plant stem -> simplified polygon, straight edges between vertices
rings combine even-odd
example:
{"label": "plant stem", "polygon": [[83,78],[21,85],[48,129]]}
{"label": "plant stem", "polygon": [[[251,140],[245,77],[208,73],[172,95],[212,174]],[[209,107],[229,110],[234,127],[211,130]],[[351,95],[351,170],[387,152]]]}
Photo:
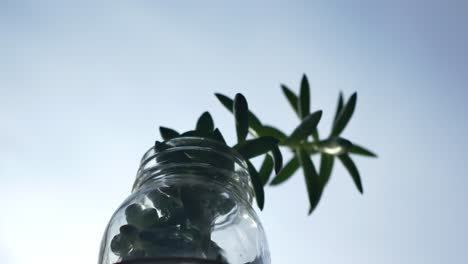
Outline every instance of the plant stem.
{"label": "plant stem", "polygon": [[318,148],[318,143],[314,142],[303,142],[296,144],[286,145],[280,144],[281,146],[286,147],[292,151],[293,152],[295,152],[298,147],[302,147],[305,150],[311,155],[313,155],[319,153]]}

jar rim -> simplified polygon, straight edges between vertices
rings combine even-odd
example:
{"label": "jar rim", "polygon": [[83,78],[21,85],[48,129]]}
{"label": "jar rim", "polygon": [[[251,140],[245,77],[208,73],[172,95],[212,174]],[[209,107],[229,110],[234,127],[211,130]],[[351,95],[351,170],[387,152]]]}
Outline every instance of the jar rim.
{"label": "jar rim", "polygon": [[[254,194],[253,185],[251,179],[246,160],[234,149],[215,140],[201,137],[179,137],[164,142],[172,147],[159,151],[152,147],[143,155],[132,190],[136,191],[148,182],[166,176],[168,171],[173,171],[177,168],[184,169],[182,168],[215,169],[222,175],[227,175],[233,172],[238,176],[237,180],[225,178],[232,182],[237,190],[242,193],[246,193],[246,198],[250,203]],[[208,162],[190,161],[178,163],[169,163],[158,161],[158,157],[163,157],[175,152],[197,151],[214,153],[223,156],[223,159],[229,160],[235,165],[232,170],[221,167],[213,166],[214,163]],[[212,180],[219,181],[223,177]]]}
{"label": "jar rim", "polygon": [[[177,149],[186,147],[190,146],[195,147],[195,146],[206,147],[210,147],[210,145],[221,148],[222,149],[217,151],[224,152],[229,155],[231,155],[236,162],[246,169],[247,169],[247,163],[243,157],[238,151],[233,148],[229,147],[227,144],[223,144],[220,142],[209,138],[189,136],[190,137],[179,137],[171,139],[165,142],[167,144],[172,145],[172,149]],[[163,153],[164,151],[157,152],[153,146],[148,149],[141,158],[140,165],[142,165],[156,157],[159,153]],[[208,143],[204,146],[200,145],[189,145],[191,144],[183,145],[176,145],[182,143],[198,143]]]}

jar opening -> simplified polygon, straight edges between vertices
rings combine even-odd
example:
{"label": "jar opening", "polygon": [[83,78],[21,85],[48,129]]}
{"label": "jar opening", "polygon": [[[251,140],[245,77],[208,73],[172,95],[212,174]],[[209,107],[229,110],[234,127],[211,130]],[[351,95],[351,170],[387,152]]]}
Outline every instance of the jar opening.
{"label": "jar opening", "polygon": [[211,139],[196,137],[180,137],[168,141],[159,149],[152,147],[142,157],[141,162],[133,188],[133,192],[152,181],[165,180],[176,177],[187,177],[196,178],[208,182],[212,181],[230,188],[246,199],[251,203],[254,193],[248,172],[246,163],[242,156],[233,149],[226,145]]}

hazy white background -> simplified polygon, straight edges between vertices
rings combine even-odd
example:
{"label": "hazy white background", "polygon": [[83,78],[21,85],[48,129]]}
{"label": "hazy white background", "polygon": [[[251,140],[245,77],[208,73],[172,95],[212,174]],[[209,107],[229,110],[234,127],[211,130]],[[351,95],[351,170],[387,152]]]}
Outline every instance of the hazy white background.
{"label": "hazy white background", "polygon": [[182,130],[191,129],[200,113],[210,109],[219,126],[234,140],[232,117],[216,102],[212,92],[244,93],[256,113],[263,119],[291,131],[298,122],[279,90],[279,83],[284,82],[297,89],[301,73],[307,72],[312,86],[312,108],[326,111],[319,130],[328,133],[339,90],[349,96],[355,90],[359,95],[355,116],[343,136],[376,150],[379,159],[355,158],[363,178],[365,194],[360,196],[343,168],[337,165],[319,208],[311,217],[307,217],[307,199],[301,173],[279,188],[267,188],[266,208],[260,215],[267,232],[274,264],[297,263],[402,263],[468,263],[467,163],[468,133],[466,102],[468,78],[468,3],[464,1],[272,1],[121,1],[44,1],[0,0],[0,264],[43,263],[96,263],[102,233],[112,212],[128,194],[141,156],[157,137],[157,125],[166,125]]}

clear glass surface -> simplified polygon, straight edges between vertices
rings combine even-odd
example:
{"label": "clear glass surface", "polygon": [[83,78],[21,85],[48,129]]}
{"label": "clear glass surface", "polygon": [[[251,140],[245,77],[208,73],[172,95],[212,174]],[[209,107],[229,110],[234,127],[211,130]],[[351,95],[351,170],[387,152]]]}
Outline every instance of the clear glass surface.
{"label": "clear glass surface", "polygon": [[132,193],[115,212],[106,229],[101,245],[99,264],[123,263],[130,264],[204,264],[270,264],[270,257],[264,231],[258,218],[252,207],[253,191],[245,162],[237,153],[227,146],[208,139],[191,138],[177,138],[151,149],[143,156]]}

